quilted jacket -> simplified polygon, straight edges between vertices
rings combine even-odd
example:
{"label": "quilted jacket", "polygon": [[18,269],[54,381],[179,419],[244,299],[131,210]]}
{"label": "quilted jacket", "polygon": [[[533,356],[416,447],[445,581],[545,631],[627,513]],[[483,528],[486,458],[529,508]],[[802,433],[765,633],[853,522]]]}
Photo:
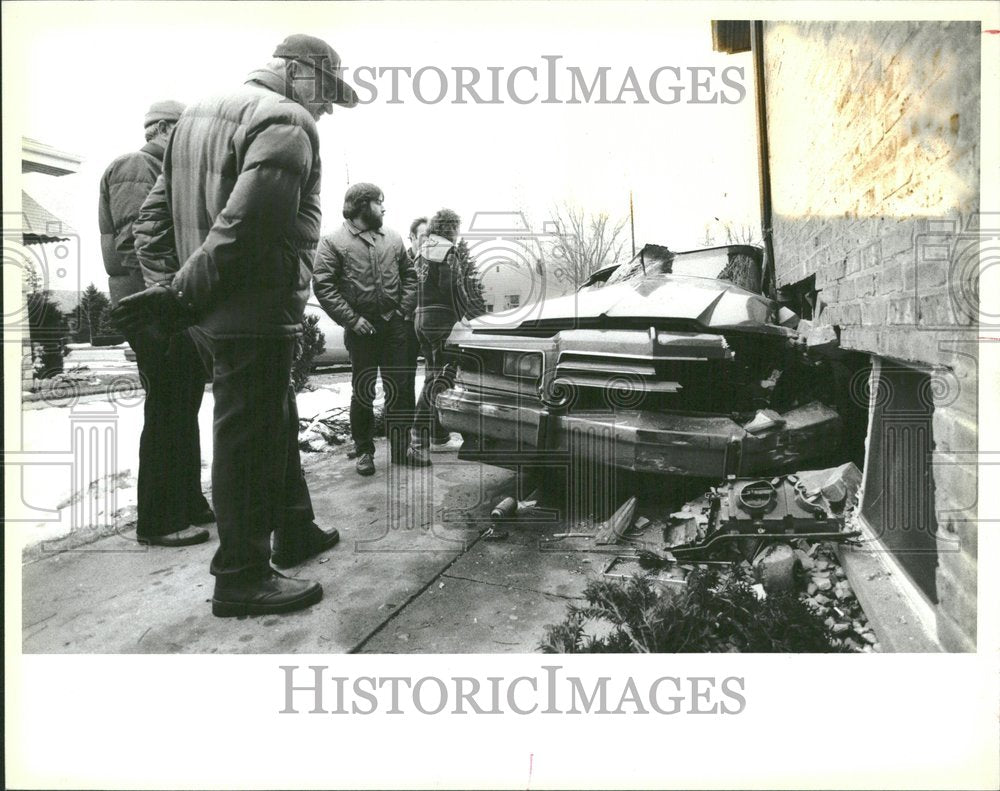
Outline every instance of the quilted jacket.
{"label": "quilted jacket", "polygon": [[239,91],[188,106],[176,125],[166,150],[163,172],[146,201],[135,225],[136,248],[147,284],[170,283],[193,312],[201,329],[214,337],[244,337],[298,334],[309,289],[312,260],[320,233],[320,153],[315,121],[302,105],[285,96],[285,76],[268,68],[251,73],[249,81]]}
{"label": "quilted jacket", "polygon": [[144,289],[144,282],[134,247],[133,225],[145,200],[161,172],[164,149],[158,143],[148,142],[140,149],[117,158],[106,169],[101,180],[98,218],[104,264],[109,278],[109,287],[112,303],[116,305],[120,299]]}

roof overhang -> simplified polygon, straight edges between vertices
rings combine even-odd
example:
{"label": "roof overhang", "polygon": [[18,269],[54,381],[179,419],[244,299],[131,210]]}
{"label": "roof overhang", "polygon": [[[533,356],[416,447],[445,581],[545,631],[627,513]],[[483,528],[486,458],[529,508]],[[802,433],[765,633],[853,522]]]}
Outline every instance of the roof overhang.
{"label": "roof overhang", "polygon": [[78,172],[83,159],[76,155],[68,153],[29,138],[22,137],[22,173],[36,172],[56,176],[66,175]]}

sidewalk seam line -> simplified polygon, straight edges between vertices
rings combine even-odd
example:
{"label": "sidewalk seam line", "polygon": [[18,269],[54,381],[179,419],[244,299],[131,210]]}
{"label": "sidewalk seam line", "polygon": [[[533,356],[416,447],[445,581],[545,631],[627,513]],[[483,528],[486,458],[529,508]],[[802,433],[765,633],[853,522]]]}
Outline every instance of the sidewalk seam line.
{"label": "sidewalk seam line", "polygon": [[483,539],[481,534],[460,552],[424,585],[409,597],[384,620],[350,649],[345,654],[352,654],[357,653],[385,628],[388,624],[394,620],[418,597],[427,590],[455,563]]}
{"label": "sidewalk seam line", "polygon": [[492,582],[443,573],[441,574],[449,579],[453,579],[491,586],[505,587],[510,589],[563,599],[571,601],[574,600],[583,600],[584,596],[570,596],[521,586],[514,584]]}

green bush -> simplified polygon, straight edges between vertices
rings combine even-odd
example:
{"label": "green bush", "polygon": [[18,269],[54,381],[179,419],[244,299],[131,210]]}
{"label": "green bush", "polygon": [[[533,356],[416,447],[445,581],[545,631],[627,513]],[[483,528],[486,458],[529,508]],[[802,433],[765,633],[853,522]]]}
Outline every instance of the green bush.
{"label": "green bush", "polygon": [[297,340],[292,368],[292,383],[296,392],[303,390],[309,378],[314,358],[325,350],[325,335],[318,327],[319,318],[312,314],[307,314],[302,321],[302,332]]}
{"label": "green bush", "polygon": [[50,378],[62,373],[64,369],[63,359],[68,353],[66,342],[68,331],[66,320],[56,304],[46,291],[36,291],[27,294],[26,300],[32,349],[33,367],[37,378]]}
{"label": "green bush", "polygon": [[[565,620],[559,624],[547,626],[540,647],[544,653],[592,653],[833,652],[846,650],[832,646],[832,634],[820,618],[813,614],[794,592],[771,594],[761,601],[745,581],[730,575],[722,580],[715,571],[694,570],[688,577],[687,585],[677,593],[660,593],[648,576],[634,576],[622,582],[602,579],[590,582],[583,593],[588,606],[571,605]],[[601,622],[600,637],[587,634],[586,627],[591,620]]]}

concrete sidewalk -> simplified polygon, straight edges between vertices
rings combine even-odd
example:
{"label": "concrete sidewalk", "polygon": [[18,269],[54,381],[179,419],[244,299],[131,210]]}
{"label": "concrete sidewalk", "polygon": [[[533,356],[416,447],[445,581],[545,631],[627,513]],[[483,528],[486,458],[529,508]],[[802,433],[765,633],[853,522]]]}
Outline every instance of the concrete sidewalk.
{"label": "concrete sidewalk", "polygon": [[302,455],[319,524],[339,528],[342,540],[336,548],[288,572],[292,575],[322,581],[325,599],[307,611],[281,616],[218,620],[210,612],[213,579],[207,571],[217,538],[204,545],[179,549],[141,548],[131,532],[110,536],[75,550],[41,556],[23,566],[23,650],[28,653],[163,653],[518,652],[536,651],[545,625],[562,620],[567,604],[580,596],[590,572],[598,572],[607,555],[567,551],[545,551],[539,538],[560,528],[557,524],[518,524],[503,542],[482,539],[492,505],[502,494],[513,493],[516,483],[514,473],[457,460],[454,454],[436,454],[431,470],[389,469],[383,441],[377,452],[378,475],[367,479],[357,475],[344,452]]}

